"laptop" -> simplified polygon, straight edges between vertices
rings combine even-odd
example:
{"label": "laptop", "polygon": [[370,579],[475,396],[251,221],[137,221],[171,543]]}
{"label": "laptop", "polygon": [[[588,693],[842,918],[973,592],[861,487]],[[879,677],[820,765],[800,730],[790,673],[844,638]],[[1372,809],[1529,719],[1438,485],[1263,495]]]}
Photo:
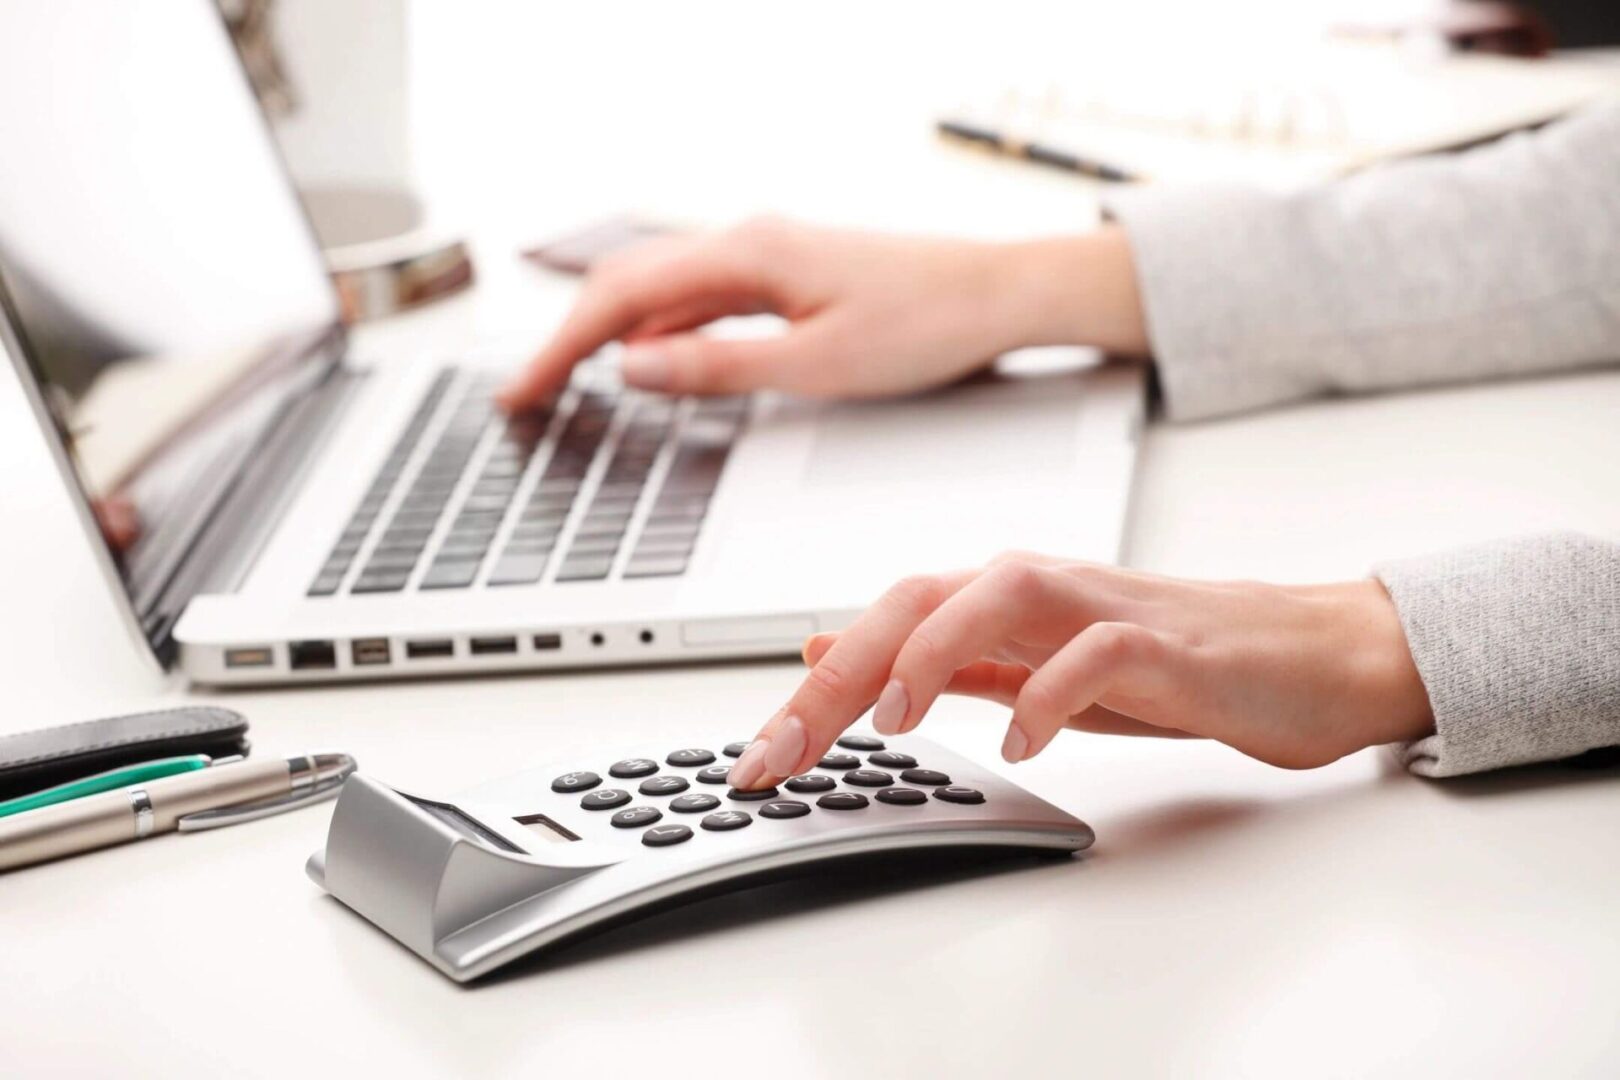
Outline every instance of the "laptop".
{"label": "laptop", "polygon": [[389,356],[370,361],[353,356],[320,253],[217,11],[208,0],[0,0],[0,307],[0,335],[136,633],[161,662],[204,684],[267,684],[792,655],[808,634],[841,627],[904,574],[974,565],[1014,546],[1112,562],[1121,540],[1145,392],[1140,369],[1056,357],[1008,358],[999,373],[903,401],[825,405],[777,395],[677,400],[624,389],[611,350],[583,365],[551,409],[513,420],[497,413],[490,398],[522,356]]}

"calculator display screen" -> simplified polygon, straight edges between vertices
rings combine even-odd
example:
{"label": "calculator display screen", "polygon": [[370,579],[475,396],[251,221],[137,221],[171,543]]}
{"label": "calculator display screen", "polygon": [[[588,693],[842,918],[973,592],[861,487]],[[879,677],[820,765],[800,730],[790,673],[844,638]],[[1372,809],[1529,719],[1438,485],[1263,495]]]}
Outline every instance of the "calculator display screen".
{"label": "calculator display screen", "polygon": [[560,843],[578,840],[579,838],[545,816],[540,814],[535,814],[513,818],[517,823],[524,826],[531,835],[545,843]]}

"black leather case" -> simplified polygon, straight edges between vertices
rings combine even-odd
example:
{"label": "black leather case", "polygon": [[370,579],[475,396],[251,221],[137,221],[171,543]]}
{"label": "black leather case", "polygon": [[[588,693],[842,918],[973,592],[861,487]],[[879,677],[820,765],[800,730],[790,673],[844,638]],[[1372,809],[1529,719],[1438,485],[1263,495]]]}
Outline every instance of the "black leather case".
{"label": "black leather case", "polygon": [[230,709],[208,706],[190,706],[95,720],[0,736],[0,799],[8,799],[118,767],[166,757],[200,753],[218,757],[248,753],[248,720]]}

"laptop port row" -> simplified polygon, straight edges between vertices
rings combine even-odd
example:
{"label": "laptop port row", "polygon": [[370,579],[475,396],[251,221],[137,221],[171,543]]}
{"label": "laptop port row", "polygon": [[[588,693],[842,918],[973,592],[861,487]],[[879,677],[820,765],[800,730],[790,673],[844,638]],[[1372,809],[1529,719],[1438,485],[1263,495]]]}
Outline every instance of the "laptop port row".
{"label": "laptop port row", "polygon": [[[340,642],[325,640],[305,640],[288,643],[288,659],[291,670],[336,670]],[[384,666],[394,662],[393,646],[387,637],[353,639],[348,644],[351,663],[353,667]],[[403,660],[438,660],[455,658],[459,651],[453,638],[406,640],[403,644]],[[521,639],[515,635],[473,637],[467,640],[466,654],[472,656],[517,655],[520,651]],[[231,648],[224,651],[225,666],[232,669],[274,666],[274,650],[268,645]],[[527,641],[534,652],[561,651],[564,643],[561,633],[547,632],[531,634]],[[644,645],[652,645],[656,639],[653,629],[641,628],[634,638]],[[606,634],[595,630],[586,639],[597,648],[606,644]]]}

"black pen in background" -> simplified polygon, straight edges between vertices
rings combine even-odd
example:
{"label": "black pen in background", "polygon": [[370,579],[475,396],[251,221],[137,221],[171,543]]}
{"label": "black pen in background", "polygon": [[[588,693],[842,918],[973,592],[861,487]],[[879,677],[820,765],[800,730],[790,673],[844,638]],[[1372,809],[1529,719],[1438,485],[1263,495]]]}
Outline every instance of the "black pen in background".
{"label": "black pen in background", "polygon": [[1036,142],[1020,140],[983,126],[952,119],[942,119],[936,123],[936,132],[943,137],[970,144],[1001,154],[1110,182],[1131,182],[1139,179],[1135,175],[1117,167]]}

